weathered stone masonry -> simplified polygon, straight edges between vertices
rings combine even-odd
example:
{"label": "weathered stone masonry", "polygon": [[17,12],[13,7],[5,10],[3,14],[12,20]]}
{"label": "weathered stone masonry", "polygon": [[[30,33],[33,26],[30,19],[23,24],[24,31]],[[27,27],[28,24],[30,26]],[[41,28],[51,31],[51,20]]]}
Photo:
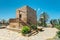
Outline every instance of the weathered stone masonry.
{"label": "weathered stone masonry", "polygon": [[21,28],[26,25],[29,26],[30,26],[30,22],[31,23],[35,25],[37,24],[37,20],[36,11],[30,7],[29,6],[25,6],[16,10],[16,18],[15,19],[11,19],[9,20],[10,26],[10,27],[17,28]]}

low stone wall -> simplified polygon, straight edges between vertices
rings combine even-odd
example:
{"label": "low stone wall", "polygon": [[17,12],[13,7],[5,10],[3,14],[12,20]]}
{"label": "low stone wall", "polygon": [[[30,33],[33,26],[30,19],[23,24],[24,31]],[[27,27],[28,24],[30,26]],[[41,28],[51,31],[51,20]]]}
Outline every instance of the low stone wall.
{"label": "low stone wall", "polygon": [[10,23],[9,26],[13,28],[19,27],[19,24],[17,23]]}

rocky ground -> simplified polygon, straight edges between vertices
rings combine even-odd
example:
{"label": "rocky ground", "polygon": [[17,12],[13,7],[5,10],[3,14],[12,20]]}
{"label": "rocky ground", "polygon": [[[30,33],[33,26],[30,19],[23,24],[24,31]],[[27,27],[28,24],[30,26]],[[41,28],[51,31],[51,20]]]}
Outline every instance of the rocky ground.
{"label": "rocky ground", "polygon": [[45,40],[49,38],[53,38],[56,34],[57,31],[59,31],[55,28],[44,28],[43,30],[45,31],[40,32],[37,34],[33,36],[27,37],[22,36],[21,33],[16,32],[11,30],[5,29],[0,29],[0,40]]}

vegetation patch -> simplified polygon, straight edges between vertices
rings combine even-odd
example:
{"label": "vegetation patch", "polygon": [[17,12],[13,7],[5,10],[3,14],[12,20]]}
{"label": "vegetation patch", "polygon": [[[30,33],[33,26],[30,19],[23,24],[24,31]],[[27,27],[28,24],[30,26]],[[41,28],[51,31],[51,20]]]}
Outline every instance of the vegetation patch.
{"label": "vegetation patch", "polygon": [[28,34],[30,31],[30,27],[26,26],[23,26],[22,31],[21,29],[22,34]]}
{"label": "vegetation patch", "polygon": [[60,31],[58,31],[57,34],[58,38],[60,38]]}
{"label": "vegetation patch", "polygon": [[55,27],[59,30],[60,30],[60,25],[56,25]]}
{"label": "vegetation patch", "polygon": [[31,25],[31,28],[34,30],[38,29],[37,28],[37,26],[33,25]]}

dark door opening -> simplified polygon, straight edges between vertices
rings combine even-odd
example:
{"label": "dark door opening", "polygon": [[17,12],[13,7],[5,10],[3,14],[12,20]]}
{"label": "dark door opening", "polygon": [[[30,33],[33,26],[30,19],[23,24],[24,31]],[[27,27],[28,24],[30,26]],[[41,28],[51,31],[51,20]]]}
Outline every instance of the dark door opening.
{"label": "dark door opening", "polygon": [[20,14],[19,17],[20,18],[23,16]]}

